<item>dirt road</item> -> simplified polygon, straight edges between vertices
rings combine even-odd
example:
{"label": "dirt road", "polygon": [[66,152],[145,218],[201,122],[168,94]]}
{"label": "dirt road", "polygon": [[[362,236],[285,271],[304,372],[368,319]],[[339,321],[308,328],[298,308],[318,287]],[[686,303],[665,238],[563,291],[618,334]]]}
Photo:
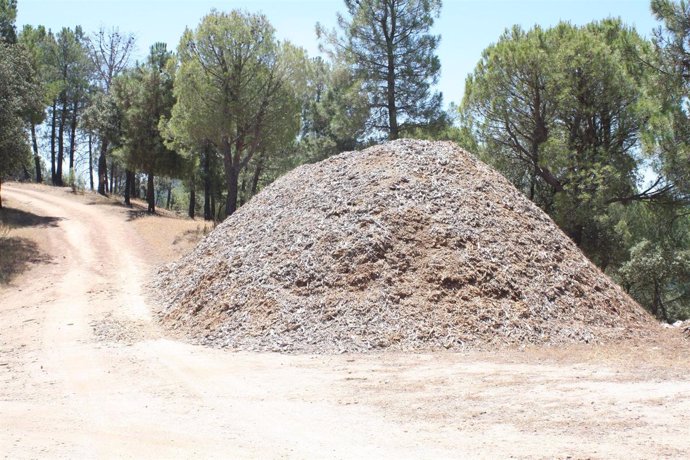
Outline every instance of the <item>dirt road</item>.
{"label": "dirt road", "polygon": [[394,354],[315,356],[237,353],[194,346],[171,339],[156,324],[142,287],[160,258],[135,231],[128,210],[98,200],[78,199],[63,190],[10,185],[3,187],[4,205],[35,215],[33,229],[12,231],[34,237],[41,255],[28,271],[0,289],[0,456],[7,458],[172,458],[364,458],[553,457],[634,458],[685,457],[690,450],[690,346],[678,341],[672,356],[665,356],[665,344],[617,348],[605,347],[456,354]]}

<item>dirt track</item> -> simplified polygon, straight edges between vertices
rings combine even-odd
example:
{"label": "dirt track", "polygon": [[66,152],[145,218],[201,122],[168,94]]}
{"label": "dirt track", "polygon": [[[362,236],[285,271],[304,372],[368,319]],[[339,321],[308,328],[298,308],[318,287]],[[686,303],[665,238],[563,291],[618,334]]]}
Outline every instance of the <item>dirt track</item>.
{"label": "dirt track", "polygon": [[666,341],[658,345],[514,351],[494,355],[485,353],[416,355],[388,354],[321,356],[233,353],[193,346],[170,339],[157,326],[141,287],[159,257],[132,229],[126,209],[87,199],[76,199],[63,190],[12,185],[3,186],[4,205],[53,219],[35,219],[42,224],[16,233],[35,238],[44,256],[28,271],[0,290],[0,452],[7,458],[64,457],[338,458],[576,457],[637,458],[684,457],[690,449],[690,380],[687,342],[673,341],[674,356],[664,357]]}

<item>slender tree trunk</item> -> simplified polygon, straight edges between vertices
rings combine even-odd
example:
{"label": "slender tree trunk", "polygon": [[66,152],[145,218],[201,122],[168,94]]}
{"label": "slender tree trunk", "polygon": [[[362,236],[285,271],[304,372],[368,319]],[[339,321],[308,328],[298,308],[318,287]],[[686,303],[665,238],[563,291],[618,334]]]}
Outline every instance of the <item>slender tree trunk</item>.
{"label": "slender tree trunk", "polygon": [[654,283],[654,296],[652,308],[654,316],[661,317],[664,321],[668,322],[668,314],[663,302],[660,282],[655,280]]}
{"label": "slender tree trunk", "polygon": [[536,164],[535,164],[530,175],[530,186],[529,197],[530,201],[534,201],[536,189],[537,172],[537,168]]}
{"label": "slender tree trunk", "polygon": [[132,186],[132,173],[130,170],[126,170],[125,173],[125,182],[124,197],[124,201],[125,205],[130,206],[131,206],[131,202],[130,197]]}
{"label": "slender tree trunk", "polygon": [[105,139],[101,139],[101,145],[100,154],[98,162],[98,193],[102,195],[106,195],[107,181],[107,168],[106,155],[108,147],[108,141]]}
{"label": "slender tree trunk", "polygon": [[147,180],[147,191],[148,213],[155,213],[155,202],[154,179],[154,175],[152,171],[149,170]]}
{"label": "slender tree trunk", "polygon": [[32,144],[34,156],[35,167],[36,181],[37,183],[41,183],[43,181],[42,179],[41,164],[40,159],[37,142],[36,132],[35,125],[31,122],[31,132]]}
{"label": "slender tree trunk", "polygon": [[88,144],[89,166],[89,172],[90,188],[93,192],[94,189],[93,168],[93,158],[92,139],[92,135],[90,132],[88,135]]}
{"label": "slender tree trunk", "polygon": [[57,100],[54,100],[52,107],[51,136],[51,181],[52,185],[56,185],[56,153],[55,146],[56,134],[57,104]]}
{"label": "slender tree trunk", "polygon": [[233,166],[229,171],[228,184],[228,197],[226,207],[226,211],[227,217],[231,216],[237,210],[238,194],[238,188],[239,172],[237,167]]}
{"label": "slender tree trunk", "polygon": [[69,169],[71,175],[74,167],[74,157],[76,146],[76,139],[77,117],[78,103],[75,99],[72,109],[72,114],[70,130],[70,138],[69,161]]}
{"label": "slender tree trunk", "polygon": [[211,153],[209,148],[207,148],[204,157],[204,220],[211,220],[213,217],[211,209],[211,176],[210,157]]}
{"label": "slender tree trunk", "polygon": [[230,216],[237,210],[239,171],[239,167],[233,164],[232,159],[229,160],[225,159],[227,195],[226,206],[226,217]]}
{"label": "slender tree trunk", "polygon": [[214,221],[216,220],[216,207],[215,194],[215,190],[212,190],[211,195],[210,202],[210,206],[211,216]]}
{"label": "slender tree trunk", "polygon": [[107,183],[106,186],[109,190],[111,194],[115,194],[114,185],[115,187],[114,178],[115,168],[115,164],[113,159],[111,159],[110,168],[110,174],[109,189]]}
{"label": "slender tree trunk", "polygon": [[238,207],[239,207],[243,206],[247,199],[246,194],[246,174],[247,173],[243,174],[242,175],[241,185],[239,186],[238,195],[238,203],[239,203]]}
{"label": "slender tree trunk", "polygon": [[[396,140],[399,136],[399,131],[397,118],[396,93],[395,68],[393,41],[393,33],[391,32],[390,36],[386,38],[387,46],[387,106],[389,122],[389,140]],[[393,19],[394,28],[395,26],[395,20]]]}
{"label": "slender tree trunk", "polygon": [[169,210],[171,209],[172,191],[172,182],[169,183],[167,190],[167,195],[166,204],[165,208]]}
{"label": "slender tree trunk", "polygon": [[0,174],[0,208],[1,210],[3,206],[2,205],[1,189],[2,185],[2,181],[1,177],[2,177]]}
{"label": "slender tree trunk", "polygon": [[252,179],[251,186],[251,196],[253,196],[257,193],[259,180],[263,169],[264,163],[264,154],[262,153],[259,157],[257,163]]}
{"label": "slender tree trunk", "polygon": [[58,127],[58,147],[57,166],[56,177],[58,186],[64,186],[63,177],[64,147],[64,131],[67,114],[67,103],[66,96],[63,95],[61,102],[62,105],[61,114]]}
{"label": "slender tree trunk", "polygon": [[131,188],[130,192],[130,196],[134,198],[139,198],[138,187],[138,181],[136,173],[133,171],[131,171],[131,175],[130,184]]}
{"label": "slender tree trunk", "polygon": [[195,192],[195,180],[194,175],[192,175],[190,187],[189,210],[188,214],[191,219],[195,218],[196,199]]}

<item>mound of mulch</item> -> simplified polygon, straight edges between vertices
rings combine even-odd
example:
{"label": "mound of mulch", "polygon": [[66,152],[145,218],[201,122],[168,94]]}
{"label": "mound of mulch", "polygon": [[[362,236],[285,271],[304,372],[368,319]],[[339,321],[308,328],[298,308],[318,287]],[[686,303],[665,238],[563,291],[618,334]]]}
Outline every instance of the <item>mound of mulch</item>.
{"label": "mound of mulch", "polygon": [[193,252],[163,270],[156,286],[164,297],[163,323],[187,333],[199,343],[238,349],[313,352],[365,351],[375,349],[411,350],[454,349],[499,344],[601,342],[645,335],[658,328],[657,323],[581,253],[553,221],[498,173],[451,143],[401,140],[359,151],[344,153],[313,165],[303,166],[277,180],[210,233]]}

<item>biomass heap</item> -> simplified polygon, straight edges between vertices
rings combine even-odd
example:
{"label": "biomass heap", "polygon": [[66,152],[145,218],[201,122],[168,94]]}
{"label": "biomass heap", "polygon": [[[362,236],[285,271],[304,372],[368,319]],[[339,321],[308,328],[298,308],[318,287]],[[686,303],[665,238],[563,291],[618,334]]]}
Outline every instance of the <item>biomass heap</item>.
{"label": "biomass heap", "polygon": [[198,342],[237,349],[312,352],[363,351],[377,349],[405,350],[456,349],[489,345],[539,343],[601,342],[648,334],[657,325],[646,312],[589,261],[551,219],[496,172],[452,143],[399,140],[356,152],[347,152],[313,165],[303,166],[277,180],[210,233],[193,252],[163,270],[158,286],[165,295],[161,319],[171,327],[185,331]]}

